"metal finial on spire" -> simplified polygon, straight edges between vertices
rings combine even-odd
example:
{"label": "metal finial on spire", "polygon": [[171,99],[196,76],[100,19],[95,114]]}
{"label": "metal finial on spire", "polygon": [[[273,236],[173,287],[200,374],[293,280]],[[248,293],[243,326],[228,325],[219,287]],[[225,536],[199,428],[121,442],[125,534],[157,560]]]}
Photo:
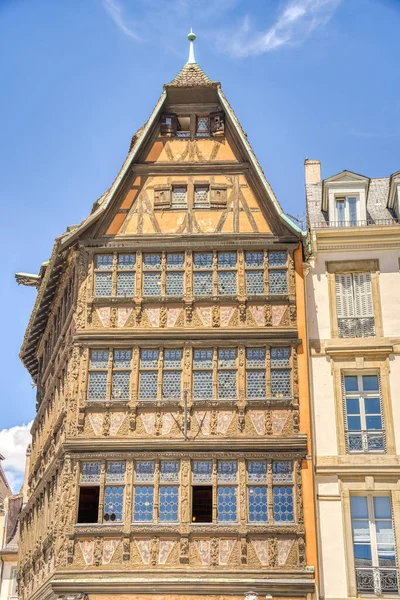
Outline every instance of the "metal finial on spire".
{"label": "metal finial on spire", "polygon": [[194,45],[193,43],[196,38],[196,36],[192,30],[192,27],[191,30],[187,37],[190,43],[189,54],[188,63],[196,63],[194,51]]}

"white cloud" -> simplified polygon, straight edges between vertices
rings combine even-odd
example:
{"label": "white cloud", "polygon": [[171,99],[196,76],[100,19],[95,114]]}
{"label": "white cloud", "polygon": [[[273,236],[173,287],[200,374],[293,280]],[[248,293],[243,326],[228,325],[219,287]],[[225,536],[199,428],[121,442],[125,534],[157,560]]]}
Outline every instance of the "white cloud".
{"label": "white cloud", "polygon": [[245,17],[239,30],[222,35],[222,48],[235,56],[242,57],[253,55],[259,55],[276,49],[284,45],[300,43],[316,29],[326,24],[330,19],[336,9],[343,0],[290,0],[279,14],[273,25],[263,32],[258,32],[254,30],[251,19],[248,15]]}
{"label": "white cloud", "polygon": [[22,483],[24,474],[26,449],[31,440],[30,429],[33,423],[31,422],[26,425],[15,426],[8,429],[0,430],[0,452],[5,458],[2,464],[8,480],[14,492],[18,492]]}
{"label": "white cloud", "polygon": [[138,41],[140,38],[136,32],[128,25],[123,16],[123,10],[121,5],[115,0],[103,0],[103,5],[105,9],[108,13],[116,25],[122,30],[124,34]]}

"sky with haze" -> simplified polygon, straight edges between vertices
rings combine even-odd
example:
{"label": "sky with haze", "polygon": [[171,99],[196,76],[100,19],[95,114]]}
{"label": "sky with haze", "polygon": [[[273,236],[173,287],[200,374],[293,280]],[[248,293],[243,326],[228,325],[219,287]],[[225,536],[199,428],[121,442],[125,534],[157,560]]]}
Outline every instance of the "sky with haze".
{"label": "sky with haze", "polygon": [[400,84],[399,67],[400,41],[400,0],[0,0],[0,114],[1,130],[0,161],[3,272],[0,297],[2,321],[1,368],[0,453],[7,457],[3,465],[16,491],[20,485],[29,428],[35,409],[35,388],[17,356],[36,295],[35,289],[16,286],[13,273],[20,271],[37,273],[41,263],[48,259],[56,236],[88,215],[95,200],[110,186],[127,154],[131,135],[146,121],[161,92],[163,84],[171,80],[187,60],[188,46],[186,36],[191,26],[196,34],[196,59],[211,79],[220,81],[285,212],[299,216],[305,209],[303,165],[305,157],[321,160],[323,178],[347,169],[372,177],[385,177],[400,169]]}

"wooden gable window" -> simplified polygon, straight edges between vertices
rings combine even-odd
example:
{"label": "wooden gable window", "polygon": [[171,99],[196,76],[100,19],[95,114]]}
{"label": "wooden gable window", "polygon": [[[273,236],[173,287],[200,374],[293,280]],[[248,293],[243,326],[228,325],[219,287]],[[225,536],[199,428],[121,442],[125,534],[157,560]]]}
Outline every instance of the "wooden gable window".
{"label": "wooden gable window", "polygon": [[226,208],[227,204],[227,186],[225,185],[212,184],[210,190],[210,206],[213,208]]}
{"label": "wooden gable window", "polygon": [[169,209],[171,206],[171,190],[172,190],[171,186],[162,186],[154,188],[154,210],[160,210]]}
{"label": "wooden gable window", "polygon": [[170,137],[176,135],[177,127],[177,116],[174,114],[164,114],[161,118],[160,131],[161,135]]}
{"label": "wooden gable window", "polygon": [[190,115],[185,115],[183,116],[178,116],[177,119],[177,124],[176,135],[177,137],[186,138],[190,137]]}
{"label": "wooden gable window", "polygon": [[210,119],[208,115],[198,115],[196,118],[196,137],[208,137],[210,134]]}
{"label": "wooden gable window", "polygon": [[224,113],[221,111],[217,112],[210,113],[210,131],[213,136],[223,136],[225,132],[225,124]]}

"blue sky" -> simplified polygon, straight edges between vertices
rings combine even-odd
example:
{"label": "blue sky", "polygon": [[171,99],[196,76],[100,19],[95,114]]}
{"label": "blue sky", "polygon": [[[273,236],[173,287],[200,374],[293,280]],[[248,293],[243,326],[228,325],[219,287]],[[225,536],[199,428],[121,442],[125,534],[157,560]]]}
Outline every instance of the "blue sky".
{"label": "blue sky", "polygon": [[22,459],[10,459],[28,438],[24,426],[34,417],[35,391],[17,355],[35,298],[35,290],[15,285],[15,271],[37,272],[41,262],[49,258],[54,239],[70,224],[79,222],[90,212],[93,201],[109,187],[127,153],[131,135],[146,121],[166,81],[171,80],[187,59],[188,47],[186,36],[191,26],[197,34],[196,59],[212,79],[219,81],[236,112],[284,210],[295,215],[304,211],[303,161],[307,157],[321,159],[324,178],[346,168],[372,177],[387,176],[400,168],[400,80],[398,70],[400,47],[400,0],[172,0],[0,0],[0,83],[1,135],[0,158],[3,273],[0,298],[3,318],[1,353],[1,391],[0,452],[9,457],[5,465],[17,481]]}

